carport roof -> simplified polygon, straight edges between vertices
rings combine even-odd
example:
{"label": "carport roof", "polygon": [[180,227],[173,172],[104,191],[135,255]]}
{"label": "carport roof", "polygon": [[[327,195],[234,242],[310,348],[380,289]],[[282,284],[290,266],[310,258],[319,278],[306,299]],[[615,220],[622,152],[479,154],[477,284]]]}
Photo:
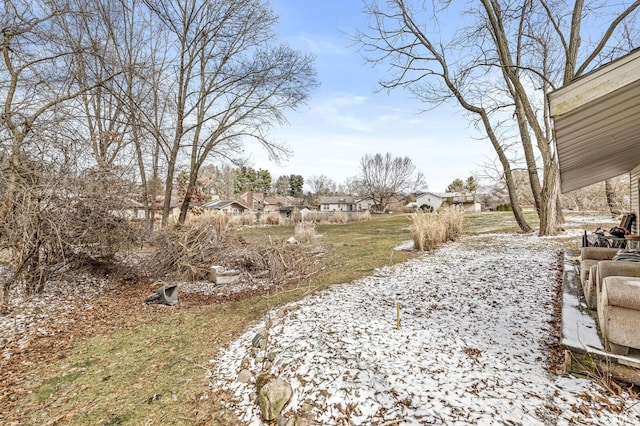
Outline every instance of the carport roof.
{"label": "carport roof", "polygon": [[640,164],[640,48],[581,77],[548,95],[551,115],[554,121],[554,127],[560,170],[561,191],[567,192],[629,172]]}

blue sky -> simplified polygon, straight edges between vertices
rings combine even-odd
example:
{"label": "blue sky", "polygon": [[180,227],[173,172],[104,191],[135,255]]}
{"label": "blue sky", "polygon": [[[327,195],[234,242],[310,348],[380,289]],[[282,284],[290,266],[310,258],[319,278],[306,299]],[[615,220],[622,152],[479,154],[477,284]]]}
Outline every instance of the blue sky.
{"label": "blue sky", "polygon": [[415,100],[406,91],[376,92],[379,77],[385,72],[384,68],[372,69],[346,36],[366,27],[366,16],[361,13],[363,3],[359,0],[272,0],[272,7],[281,20],[277,29],[280,39],[294,48],[315,54],[320,87],[312,91],[310,102],[288,115],[289,125],[272,129],[273,140],[286,143],[293,151],[293,156],[280,166],[268,160],[266,152],[255,145],[247,145],[247,152],[255,167],[270,170],[273,178],[286,174],[299,174],[307,178],[313,175],[326,175],[337,183],[342,183],[348,177],[358,175],[360,159],[367,154],[391,152],[393,156],[409,156],[424,175],[431,191],[443,192],[448,184],[456,178],[463,179],[482,170],[484,164],[493,159],[494,155],[489,141],[480,140],[460,111],[445,105],[424,113],[419,112],[429,107]]}

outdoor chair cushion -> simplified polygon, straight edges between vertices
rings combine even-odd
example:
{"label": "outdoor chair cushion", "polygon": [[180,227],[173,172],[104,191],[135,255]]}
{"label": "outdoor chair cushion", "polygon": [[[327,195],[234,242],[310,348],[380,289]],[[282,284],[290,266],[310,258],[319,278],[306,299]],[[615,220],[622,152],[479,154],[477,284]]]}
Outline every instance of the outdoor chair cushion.
{"label": "outdoor chair cushion", "polygon": [[616,256],[620,250],[614,248],[592,247],[584,247],[581,249],[580,264],[580,277],[583,293],[585,297],[586,303],[589,309],[595,310],[597,306],[596,287],[596,276],[595,272],[597,263],[602,260],[609,260]]}
{"label": "outdoor chair cushion", "polygon": [[614,354],[627,355],[629,348],[640,348],[640,279],[636,278],[620,276],[608,276],[603,279],[598,296],[598,320],[606,348]]}
{"label": "outdoor chair cushion", "polygon": [[581,250],[581,260],[609,260],[616,256],[620,250],[616,248],[598,247],[583,247]]}
{"label": "outdoor chair cushion", "polygon": [[597,308],[597,282],[597,269],[598,267],[597,262],[595,264],[591,265],[588,271],[587,275],[586,280],[583,284],[583,291],[585,298],[586,303],[588,308],[594,310]]}

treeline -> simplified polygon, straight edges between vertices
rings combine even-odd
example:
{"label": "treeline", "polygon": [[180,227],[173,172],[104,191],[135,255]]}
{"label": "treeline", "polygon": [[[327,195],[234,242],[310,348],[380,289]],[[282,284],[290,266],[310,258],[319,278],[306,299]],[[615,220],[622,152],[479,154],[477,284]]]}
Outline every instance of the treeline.
{"label": "treeline", "polygon": [[187,0],[176,2],[157,0],[90,0],[44,1],[8,0],[0,3],[0,98],[2,113],[0,120],[0,249],[9,263],[10,276],[3,281],[3,298],[15,282],[26,282],[29,289],[38,290],[50,272],[80,253],[95,259],[113,256],[117,250],[112,238],[128,234],[127,224],[113,220],[112,211],[122,207],[132,195],[144,206],[147,227],[153,226],[157,200],[162,200],[162,222],[166,226],[177,181],[183,193],[178,222],[184,221],[192,197],[197,194],[201,168],[211,160],[243,165],[243,147],[247,140],[257,141],[274,158],[288,156],[288,149],[268,138],[271,126],[286,121],[286,113],[304,103],[317,83],[312,55],[297,51],[276,40],[275,25],[278,19],[267,3],[260,0]]}

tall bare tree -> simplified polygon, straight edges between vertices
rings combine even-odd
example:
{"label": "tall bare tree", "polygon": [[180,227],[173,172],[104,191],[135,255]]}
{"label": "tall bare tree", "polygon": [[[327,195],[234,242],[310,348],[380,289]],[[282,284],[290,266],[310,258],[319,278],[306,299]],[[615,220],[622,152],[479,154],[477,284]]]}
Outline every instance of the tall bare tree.
{"label": "tall bare tree", "polygon": [[[3,282],[2,303],[6,304],[10,288],[18,281],[25,283],[27,292],[41,291],[52,266],[65,258],[71,240],[78,242],[83,235],[81,230],[72,230],[73,224],[60,219],[78,206],[77,195],[75,204],[71,205],[70,194],[78,195],[78,188],[65,183],[72,181],[82,161],[82,153],[86,147],[81,136],[76,135],[77,125],[74,108],[82,95],[110,81],[117,75],[117,71],[95,75],[90,81],[78,78],[77,56],[101,56],[99,44],[68,36],[82,32],[81,26],[94,26],[93,16],[86,11],[84,2],[63,2],[4,1],[0,6],[0,27],[2,56],[0,70],[0,101],[2,108],[0,123],[0,161],[2,168],[0,188],[0,249],[7,249],[12,275]],[[83,236],[97,236],[97,233],[86,233],[86,228]]]}
{"label": "tall bare tree", "polygon": [[[123,117],[121,125],[125,124],[129,130],[126,134],[130,157],[135,159],[140,187],[140,199],[144,208],[148,229],[153,231],[155,220],[153,207],[163,188],[163,182],[160,176],[162,148],[168,145],[166,141],[169,130],[166,124],[169,113],[173,104],[164,94],[164,87],[169,69],[167,58],[169,48],[166,30],[155,15],[149,12],[147,5],[143,0],[94,0],[98,14],[108,27],[108,37],[112,46],[111,55],[122,71],[122,76],[109,86],[108,99],[113,99]],[[116,148],[124,149],[121,143]]]}
{"label": "tall bare tree", "polygon": [[322,195],[328,195],[336,190],[336,184],[330,178],[325,175],[321,174],[322,175],[314,175],[310,176],[307,180],[307,184],[310,188],[312,194],[318,197]]}
{"label": "tall bare tree", "polygon": [[[366,11],[370,17],[370,31],[357,33],[356,37],[371,63],[389,65],[393,71],[381,84],[385,88],[407,87],[420,99],[435,105],[451,101],[463,108],[491,142],[502,168],[515,218],[523,232],[531,229],[522,212],[516,196],[516,186],[512,175],[514,150],[523,154],[540,221],[540,235],[548,235],[556,233],[558,216],[558,173],[551,122],[544,95],[603,62],[618,56],[633,47],[629,32],[637,33],[638,16],[636,12],[640,2],[623,1],[615,4],[601,4],[597,14],[585,8],[583,0],[579,0],[570,5],[560,2],[521,0],[485,0],[464,5],[449,1],[422,2],[407,0],[387,0],[383,2],[369,1]],[[455,29],[443,24],[444,17],[455,17],[460,24]],[[595,28],[604,28],[599,34]]]}
{"label": "tall bare tree", "polygon": [[296,107],[306,100],[310,89],[316,85],[313,57],[295,51],[284,45],[276,45],[273,27],[278,20],[266,3],[260,0],[233,0],[221,1],[189,0],[178,2],[147,0],[147,4],[170,32],[173,53],[170,91],[166,95],[174,100],[174,114],[171,120],[173,132],[165,148],[168,163],[165,184],[164,224],[168,216],[176,166],[183,148],[189,164],[190,181],[180,210],[179,224],[185,220],[191,198],[190,192],[195,186],[198,173],[205,161],[213,156],[227,157],[240,151],[245,140],[250,139],[257,140],[275,159],[288,153],[286,148],[268,138],[268,128],[276,122],[285,122],[285,111]]}
{"label": "tall bare tree", "polygon": [[409,157],[393,157],[390,152],[384,155],[378,153],[374,155],[368,154],[361,158],[360,165],[360,173],[357,179],[360,197],[372,199],[377,211],[384,212],[393,198],[403,193],[414,192],[425,187],[426,183],[421,172],[417,171],[415,166]]}

